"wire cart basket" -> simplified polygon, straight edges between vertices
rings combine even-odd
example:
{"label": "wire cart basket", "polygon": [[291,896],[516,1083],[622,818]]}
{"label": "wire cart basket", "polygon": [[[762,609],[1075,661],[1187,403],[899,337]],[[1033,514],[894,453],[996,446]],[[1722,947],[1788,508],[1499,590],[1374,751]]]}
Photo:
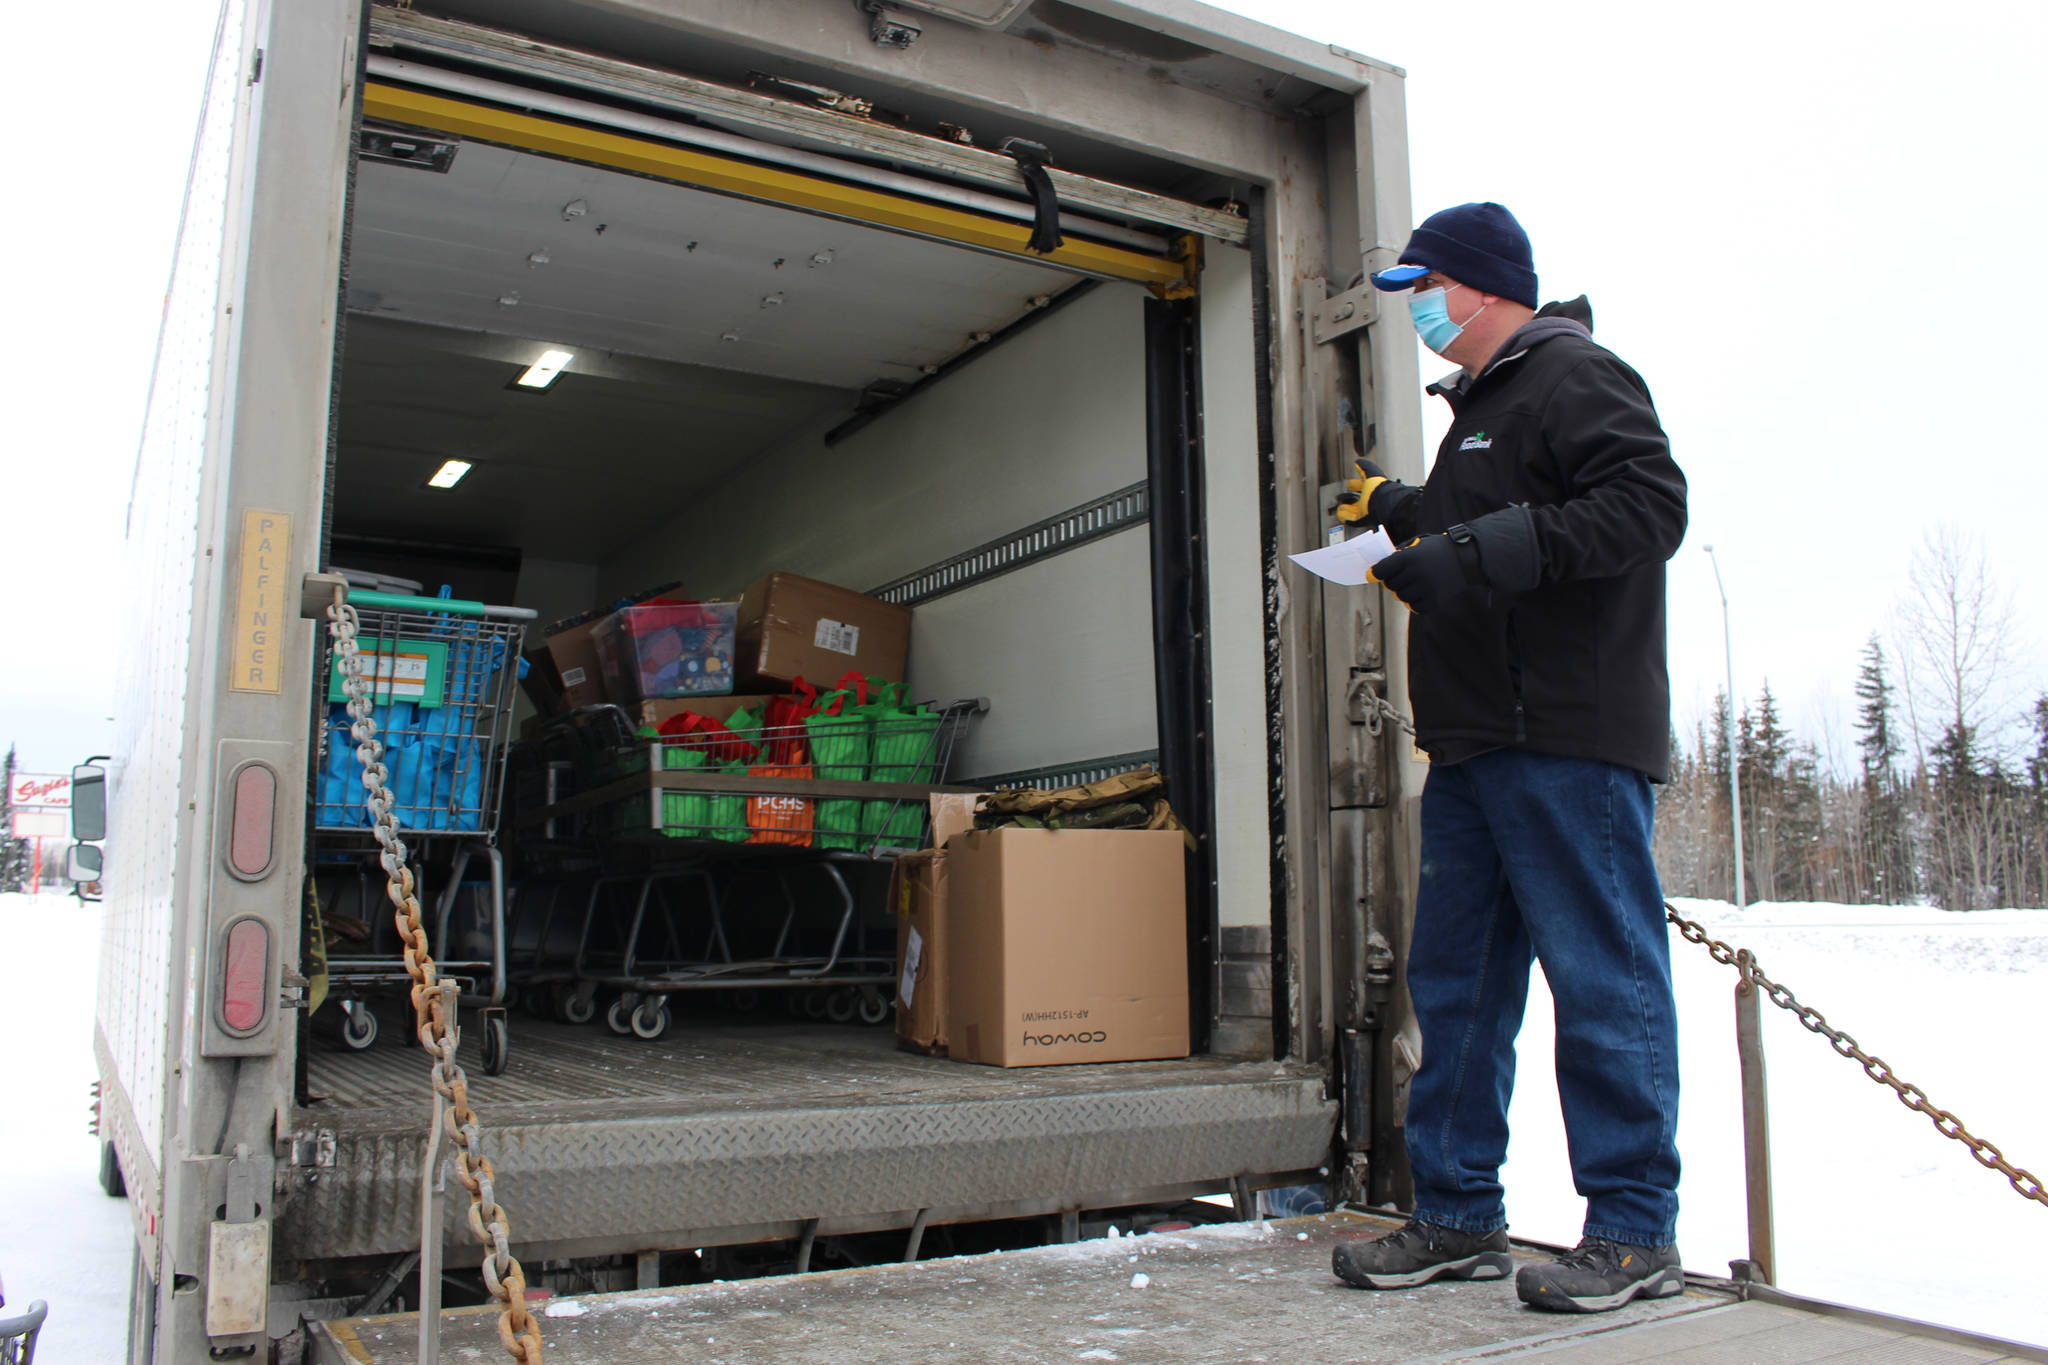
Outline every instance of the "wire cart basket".
{"label": "wire cart basket", "polygon": [[[927,845],[930,795],[945,782],[956,742],[988,702],[972,698],[942,706],[903,706],[868,715],[814,715],[797,724],[730,730],[718,725],[634,743],[621,714],[612,728],[586,713],[567,726],[586,737],[615,728],[617,740],[593,788],[541,811],[551,827],[576,820],[605,852],[606,873],[548,907],[517,967],[523,982],[555,989],[558,1016],[577,1023],[594,1016],[600,990],[613,997],[604,1017],[614,1032],[655,1039],[667,1030],[670,994],[683,991],[807,988],[835,1018],[886,1019],[895,963],[893,941],[870,943],[847,872]],[[742,878],[755,884],[751,898],[734,892]]]}
{"label": "wire cart basket", "polygon": [[[510,1051],[505,1014],[505,873],[496,837],[504,787],[506,746],[525,626],[536,614],[526,609],[374,592],[354,592],[365,678],[371,682],[375,721],[399,827],[425,904],[432,907],[433,952],[445,978],[454,980],[467,1001],[483,1006],[485,1072],[502,1073]],[[359,758],[351,733],[342,676],[331,636],[323,632],[315,695],[317,738],[310,791],[316,893],[324,884],[322,922],[334,917],[349,886],[368,936],[347,951],[327,955],[329,988],[345,1013],[341,1040],[353,1050],[370,1047],[379,1030],[367,996],[412,984],[399,954],[378,949],[389,913]],[[449,954],[450,925],[472,861],[480,857],[488,867],[481,898],[482,952],[466,960]],[[442,880],[437,898],[428,897],[429,865]]]}

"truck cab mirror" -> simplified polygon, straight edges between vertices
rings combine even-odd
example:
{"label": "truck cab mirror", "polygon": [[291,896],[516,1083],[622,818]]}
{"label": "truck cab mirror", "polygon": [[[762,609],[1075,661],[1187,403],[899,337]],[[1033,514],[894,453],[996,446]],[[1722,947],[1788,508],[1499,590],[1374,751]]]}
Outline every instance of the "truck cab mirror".
{"label": "truck cab mirror", "polygon": [[[71,827],[74,839],[88,843],[106,838],[107,820],[105,770],[93,762],[74,766],[72,773]],[[99,851],[95,849],[93,853],[96,861]],[[74,858],[79,850],[73,849]]]}
{"label": "truck cab mirror", "polygon": [[[104,854],[102,848],[91,844],[73,844],[67,852],[65,877],[73,883],[75,893],[82,900],[98,900],[97,888],[103,871]],[[89,894],[87,887],[93,888]]]}

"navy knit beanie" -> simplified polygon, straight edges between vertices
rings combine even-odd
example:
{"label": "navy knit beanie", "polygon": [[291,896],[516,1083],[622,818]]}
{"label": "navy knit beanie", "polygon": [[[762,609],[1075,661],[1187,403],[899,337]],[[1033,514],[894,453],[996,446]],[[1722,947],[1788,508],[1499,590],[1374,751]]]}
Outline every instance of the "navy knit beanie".
{"label": "navy knit beanie", "polygon": [[1504,297],[1534,308],[1538,306],[1538,280],[1528,237],[1511,213],[1497,202],[1466,203],[1432,214],[1415,230],[1399,259],[1400,263],[1424,265],[1480,292]]}

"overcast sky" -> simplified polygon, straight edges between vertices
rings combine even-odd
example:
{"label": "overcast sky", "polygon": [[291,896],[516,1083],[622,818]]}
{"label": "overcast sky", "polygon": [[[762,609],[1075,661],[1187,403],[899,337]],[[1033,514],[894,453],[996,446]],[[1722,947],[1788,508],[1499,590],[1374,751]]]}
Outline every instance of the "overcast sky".
{"label": "overcast sky", "polygon": [[[1225,7],[1405,67],[1416,214],[1476,198],[1506,203],[1530,231],[1545,297],[1590,295],[1600,337],[1646,376],[1692,485],[1692,530],[1671,569],[1671,665],[1680,726],[1702,714],[1723,677],[1720,607],[1703,543],[1717,546],[1731,603],[1738,692],[1751,697],[1767,676],[1803,737],[1817,740],[1831,710],[1841,743],[1853,743],[1844,716],[1863,640],[1886,625],[1925,527],[1943,523],[1979,538],[2017,600],[2020,659],[2006,683],[2014,707],[2048,688],[2048,534],[2038,376],[2047,368],[2048,117],[2040,107],[2038,62],[2048,50],[2048,6],[2037,0],[1975,5],[1724,3],[1710,7],[1474,0],[1443,10],[1303,0],[1237,0]],[[111,691],[101,660],[119,644],[117,543],[215,9],[214,0],[155,0],[109,9],[82,68],[74,9],[19,6],[0,65],[10,209],[0,220],[9,283],[0,350],[12,399],[0,416],[8,512],[0,546],[0,624],[10,645],[0,677],[0,741],[15,740],[28,767],[56,767],[107,744]]]}

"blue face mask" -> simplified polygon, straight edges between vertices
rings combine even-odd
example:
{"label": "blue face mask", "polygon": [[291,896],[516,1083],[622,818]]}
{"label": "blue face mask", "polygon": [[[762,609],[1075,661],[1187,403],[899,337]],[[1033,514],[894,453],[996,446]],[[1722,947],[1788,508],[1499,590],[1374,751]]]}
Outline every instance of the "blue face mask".
{"label": "blue face mask", "polygon": [[1446,289],[1439,287],[1411,293],[1409,301],[1411,316],[1420,339],[1433,352],[1443,355],[1462,333],[1465,326],[1451,320],[1448,315]]}

